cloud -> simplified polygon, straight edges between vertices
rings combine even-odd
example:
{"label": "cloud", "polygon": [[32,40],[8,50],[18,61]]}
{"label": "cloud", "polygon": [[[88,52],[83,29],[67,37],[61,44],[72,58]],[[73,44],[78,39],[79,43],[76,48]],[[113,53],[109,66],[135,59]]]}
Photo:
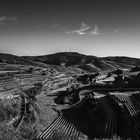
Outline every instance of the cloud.
{"label": "cloud", "polygon": [[97,25],[95,23],[94,30],[90,32],[92,35],[98,35],[103,33],[100,33]]}
{"label": "cloud", "polygon": [[7,22],[13,21],[11,22],[17,21],[17,17],[3,16],[1,17],[0,18],[0,25],[5,26],[9,23]]}
{"label": "cloud", "polygon": [[74,34],[83,35],[88,33],[85,32],[91,28],[91,27],[86,24],[82,22],[81,25],[80,29],[66,32],[68,34],[72,34],[70,33]]}
{"label": "cloud", "polygon": [[1,18],[0,16],[0,24],[4,26],[6,25],[6,16],[2,16]]}
{"label": "cloud", "polygon": [[[84,23],[82,21],[80,29],[66,32],[67,34],[78,34],[78,35],[85,35],[85,34],[90,34],[90,35],[98,35],[102,33],[99,32],[98,26],[95,24],[95,26],[94,27],[93,26],[90,26]],[[93,29],[94,28],[94,29]]]}

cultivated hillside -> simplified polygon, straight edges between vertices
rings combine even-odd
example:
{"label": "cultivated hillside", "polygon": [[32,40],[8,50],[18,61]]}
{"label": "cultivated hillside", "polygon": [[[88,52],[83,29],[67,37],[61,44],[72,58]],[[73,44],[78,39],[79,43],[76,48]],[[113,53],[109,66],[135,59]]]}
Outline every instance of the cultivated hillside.
{"label": "cultivated hillside", "polygon": [[136,58],[124,57],[99,57],[88,55],[81,54],[76,52],[62,52],[58,53],[52,54],[40,56],[23,56],[21,57],[9,54],[0,54],[0,62],[2,63],[15,64],[34,65],[41,65],[45,64],[56,65],[62,65],[76,67],[86,71],[92,72],[93,71],[106,71],[119,68],[125,69],[130,68],[134,66],[140,66],[140,59]]}
{"label": "cultivated hillside", "polygon": [[32,61],[30,58],[22,57],[10,54],[0,53],[0,63],[14,64],[25,65],[41,66],[43,66],[43,64],[35,61]]}

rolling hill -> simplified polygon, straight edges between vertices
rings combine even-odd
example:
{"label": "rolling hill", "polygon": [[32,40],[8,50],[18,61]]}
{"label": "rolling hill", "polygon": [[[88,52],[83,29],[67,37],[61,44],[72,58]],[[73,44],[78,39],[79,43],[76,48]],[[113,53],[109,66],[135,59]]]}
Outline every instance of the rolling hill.
{"label": "rolling hill", "polygon": [[70,66],[79,68],[83,70],[91,72],[96,71],[106,71],[115,69],[119,68],[123,69],[127,69],[136,66],[140,66],[140,59],[136,58],[126,57],[117,57],[119,56],[113,57],[99,57],[88,55],[81,54],[76,52],[61,52],[59,53],[51,54],[47,55],[37,56],[19,56],[8,54],[6,54],[0,53],[0,63],[16,64],[31,65],[42,65],[43,67],[43,64],[57,65]]}

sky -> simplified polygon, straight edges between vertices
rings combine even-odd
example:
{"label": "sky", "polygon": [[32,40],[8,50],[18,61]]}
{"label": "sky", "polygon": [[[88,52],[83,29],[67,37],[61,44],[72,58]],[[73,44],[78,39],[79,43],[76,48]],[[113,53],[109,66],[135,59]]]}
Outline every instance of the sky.
{"label": "sky", "polygon": [[127,56],[140,58],[140,3],[138,0],[1,0],[0,3],[0,52],[13,54],[21,56],[26,55],[41,55],[52,54],[52,53],[69,51],[74,52],[78,52],[83,54],[99,56],[99,57],[112,56]]}

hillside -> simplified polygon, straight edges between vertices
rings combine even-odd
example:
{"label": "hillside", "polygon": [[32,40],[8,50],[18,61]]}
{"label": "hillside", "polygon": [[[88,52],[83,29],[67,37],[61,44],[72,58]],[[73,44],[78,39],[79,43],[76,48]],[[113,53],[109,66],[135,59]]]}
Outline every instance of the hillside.
{"label": "hillside", "polygon": [[24,58],[32,59],[31,60],[36,62],[40,62],[52,65],[63,65],[61,64],[68,66],[72,66],[77,67],[83,70],[91,72],[92,71],[105,71],[114,69],[119,68],[125,69],[130,68],[134,66],[140,66],[140,59],[127,57],[99,57],[88,55],[81,54],[76,52],[59,52],[61,53],[49,54],[51,55],[35,56],[31,57],[29,56]]}
{"label": "hillside", "polygon": [[136,65],[139,66],[140,66],[140,59],[136,58],[126,57],[122,56],[124,57],[115,56],[117,57],[106,57],[102,59],[108,60],[115,63],[122,64],[131,65],[135,65],[136,67]]}
{"label": "hillside", "polygon": [[[71,53],[66,52],[64,53],[59,53],[41,56],[25,56],[21,57],[8,54],[3,54],[0,56],[1,60],[0,67],[1,76],[0,81],[1,104],[0,126],[1,130],[0,139],[15,140],[24,139],[22,140],[32,139],[36,140],[41,139],[45,140],[52,139],[61,140],[85,138],[88,140],[96,138],[112,139],[112,137],[133,137],[133,133],[132,128],[136,132],[135,136],[140,133],[136,131],[139,128],[138,121],[133,121],[138,113],[139,101],[136,102],[137,96],[139,97],[139,92],[140,74],[140,67],[135,67],[129,71],[113,70],[117,68],[129,68],[135,65],[139,66],[140,60],[139,59],[123,57],[121,59],[118,57],[110,57],[102,58],[80,54],[75,52]],[[47,68],[32,66],[40,64],[48,66]],[[85,71],[92,72],[96,73],[85,73]],[[122,101],[122,99],[126,101],[124,105]],[[9,68],[14,67],[14,70]],[[25,65],[18,65],[23,64]]]}
{"label": "hillside", "polygon": [[140,59],[136,58],[124,57],[101,57],[103,58],[89,55],[85,55],[75,52],[62,52],[58,53],[52,54],[40,56],[23,56],[21,57],[9,54],[5,54],[1,53],[0,56],[0,62],[3,63],[14,64],[33,65],[40,65],[42,66],[46,64],[55,65],[60,65],[71,66],[79,68],[83,70],[91,72],[94,71],[106,71],[114,69],[119,68],[125,69],[130,68],[134,66],[140,66]]}
{"label": "hillside", "polygon": [[10,54],[0,53],[0,63],[12,64],[27,65],[39,66],[43,66],[43,64],[38,62],[33,61],[29,58],[22,57]]}

